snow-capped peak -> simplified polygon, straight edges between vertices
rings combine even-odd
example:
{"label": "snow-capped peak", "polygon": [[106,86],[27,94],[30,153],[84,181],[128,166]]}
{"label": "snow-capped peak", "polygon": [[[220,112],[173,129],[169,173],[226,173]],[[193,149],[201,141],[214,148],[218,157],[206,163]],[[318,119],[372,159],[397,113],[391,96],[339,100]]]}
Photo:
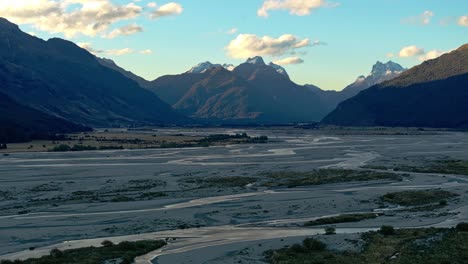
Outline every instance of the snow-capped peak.
{"label": "snow-capped peak", "polygon": [[269,66],[276,70],[276,72],[277,72],[288,77],[289,77],[287,72],[282,66],[275,64],[272,62],[270,62],[268,66]]}
{"label": "snow-capped peak", "polygon": [[390,61],[386,63],[385,64],[379,61],[373,66],[371,74],[370,75],[377,77],[393,75],[402,73],[402,72],[406,70],[400,65],[391,61]]}
{"label": "snow-capped peak", "polygon": [[199,74],[203,73],[212,68],[219,66],[222,66],[219,64],[212,64],[211,62],[207,61],[198,64],[190,69],[187,73],[198,74]]}
{"label": "snow-capped peak", "polygon": [[223,64],[222,67],[223,67],[227,70],[229,71],[233,71],[235,68],[236,67],[232,64]]}
{"label": "snow-capped peak", "polygon": [[362,75],[360,76],[356,79],[356,81],[357,83],[365,81],[366,77]]}
{"label": "snow-capped peak", "polygon": [[258,56],[252,58],[250,58],[245,62],[248,63],[256,65],[265,65],[265,63],[262,57]]}

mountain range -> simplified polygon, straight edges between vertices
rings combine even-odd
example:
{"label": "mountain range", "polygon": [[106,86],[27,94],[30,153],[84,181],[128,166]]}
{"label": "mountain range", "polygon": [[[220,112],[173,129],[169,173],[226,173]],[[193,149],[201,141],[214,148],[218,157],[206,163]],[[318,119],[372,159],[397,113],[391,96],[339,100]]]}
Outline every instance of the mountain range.
{"label": "mountain range", "polygon": [[291,81],[284,67],[270,63],[268,66],[261,57],[253,57],[236,67],[227,67],[220,64],[203,63],[180,75],[163,76],[144,86],[182,113],[198,120],[207,120],[234,123],[240,122],[268,124],[275,123],[307,122],[318,121],[326,114],[324,106],[317,95],[305,87],[298,85]]}
{"label": "mountain range", "polygon": [[416,126],[439,127],[468,127],[467,105],[468,44],[436,59],[427,61],[409,70],[391,61],[385,63],[377,62],[367,76],[360,76],[351,84],[340,91],[325,91],[314,85],[299,85],[293,82],[284,68],[273,63],[266,64],[262,57],[253,57],[238,66],[203,62],[180,74],[162,76],[152,81],[148,81],[120,67],[110,59],[99,58],[69,41],[53,38],[46,41],[22,32],[17,26],[0,17],[0,116],[0,141],[11,141],[49,136],[54,134],[89,130],[89,127],[111,127],[151,125],[222,124],[270,124],[312,122],[345,126]]}
{"label": "mountain range", "polygon": [[208,121],[226,123],[255,123],[260,124],[306,122],[317,122],[330,112],[342,101],[347,99],[377,83],[384,81],[401,74],[405,69],[399,65],[392,62],[385,63],[378,62],[367,77],[362,76],[342,91],[327,91],[313,85],[300,86],[293,82],[284,68],[273,63],[266,64],[262,57],[253,57],[236,67],[231,64],[214,64],[208,61],[200,63],[184,73],[177,75],[169,75],[163,76],[153,81],[147,81],[119,67],[109,59],[99,59],[103,63],[138,82],[141,86],[150,90],[181,113],[201,121]]}
{"label": "mountain range", "polygon": [[455,50],[432,60],[427,61],[403,73],[398,77],[374,86],[339,104],[337,108],[324,119],[322,123],[345,126],[383,126],[457,128],[468,128],[468,43]]}

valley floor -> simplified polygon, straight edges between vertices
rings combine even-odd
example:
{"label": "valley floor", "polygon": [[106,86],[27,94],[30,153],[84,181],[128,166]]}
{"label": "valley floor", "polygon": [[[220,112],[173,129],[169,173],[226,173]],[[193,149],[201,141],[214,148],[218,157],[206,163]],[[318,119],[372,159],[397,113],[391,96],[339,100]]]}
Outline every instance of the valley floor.
{"label": "valley floor", "polygon": [[[319,218],[346,214],[377,213],[378,217],[355,222],[333,224],[338,235],[321,237],[333,249],[359,249],[359,233],[377,229],[384,224],[399,227],[453,227],[459,222],[468,220],[468,176],[463,170],[446,172],[429,171],[421,172],[418,168],[434,166],[442,161],[468,160],[468,134],[459,132],[432,132],[404,133],[360,132],[344,133],[340,131],[328,132],[287,128],[239,130],[212,129],[163,131],[165,133],[198,136],[217,134],[246,132],[252,136],[267,135],[270,140],[265,144],[240,144],[202,148],[85,151],[81,152],[41,152],[15,153],[0,157],[0,253],[0,259],[23,259],[44,255],[54,248],[66,249],[99,244],[106,239],[116,242],[152,239],[167,239],[168,245],[138,259],[138,263],[265,263],[263,252],[300,242],[306,237],[324,233],[324,226],[305,227],[305,223]],[[381,197],[390,192],[442,189],[456,195],[430,207],[405,206],[384,202]],[[343,182],[327,175],[320,185],[296,185],[297,181],[286,172],[295,172],[303,178],[316,169],[333,170],[347,178],[350,171],[367,171],[369,177]]]}

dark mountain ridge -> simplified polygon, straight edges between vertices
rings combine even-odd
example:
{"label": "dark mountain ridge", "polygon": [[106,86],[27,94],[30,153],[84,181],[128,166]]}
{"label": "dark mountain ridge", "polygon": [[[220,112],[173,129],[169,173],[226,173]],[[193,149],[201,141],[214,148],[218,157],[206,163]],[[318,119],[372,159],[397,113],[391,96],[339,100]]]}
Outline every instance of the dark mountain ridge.
{"label": "dark mountain ridge", "polygon": [[47,139],[56,135],[57,134],[77,132],[90,131],[91,129],[67,121],[53,116],[48,115],[37,110],[18,104],[5,94],[0,93],[0,143],[21,142],[36,139]]}
{"label": "dark mountain ridge", "polygon": [[88,126],[117,126],[174,124],[188,121],[152,93],[142,88],[134,81],[126,77],[121,73],[102,65],[98,61],[95,56],[71,42],[56,38],[45,41],[22,32],[17,26],[4,19],[0,19],[0,91],[22,104],[35,108],[45,113]]}
{"label": "dark mountain ridge", "polygon": [[[317,121],[326,114],[317,95],[306,88],[292,82],[283,68],[273,64],[267,65],[261,57],[254,57],[230,71],[219,65],[210,63],[198,64],[196,73],[188,72],[178,75],[164,76],[152,81],[148,88],[161,98],[183,113],[198,119],[232,123],[249,123],[266,124],[277,123],[310,122]],[[199,69],[203,65],[207,65],[207,69]]]}
{"label": "dark mountain ridge", "polygon": [[324,118],[322,123],[347,126],[391,126],[414,127],[457,128],[468,128],[468,45],[464,45],[458,49],[435,59],[427,61],[405,72],[395,79],[373,86],[354,97],[341,103],[334,111]]}

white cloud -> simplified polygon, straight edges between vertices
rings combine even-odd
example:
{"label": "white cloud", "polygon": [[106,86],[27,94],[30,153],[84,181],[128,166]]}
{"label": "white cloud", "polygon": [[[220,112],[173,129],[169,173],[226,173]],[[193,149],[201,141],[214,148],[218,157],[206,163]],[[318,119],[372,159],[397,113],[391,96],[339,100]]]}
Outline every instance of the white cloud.
{"label": "white cloud", "polygon": [[145,49],[147,50],[142,50],[138,52],[141,54],[145,54],[146,55],[151,54],[154,52],[150,49]]}
{"label": "white cloud", "polygon": [[137,52],[140,54],[148,55],[153,53],[154,52],[150,49],[136,51],[130,48],[117,49],[103,50],[96,49],[92,47],[92,43],[88,42],[81,42],[77,43],[77,45],[82,48],[97,56],[97,55],[102,54],[106,54],[112,56],[119,56],[128,54],[132,54]]}
{"label": "white cloud", "polygon": [[411,46],[403,47],[400,51],[398,55],[400,56],[398,57],[411,57],[421,55],[425,53],[423,48],[419,48],[419,47],[412,45],[414,46]]}
{"label": "white cloud", "polygon": [[102,50],[98,50],[93,48],[91,43],[87,42],[80,42],[76,44],[78,45],[78,46],[82,48],[87,50],[89,52],[95,55],[100,54],[106,52]]}
{"label": "white cloud", "polygon": [[301,64],[305,61],[298,57],[289,57],[279,60],[272,62],[279,65],[280,65]]}
{"label": "white cloud", "polygon": [[154,2],[151,2],[146,5],[151,8],[154,8],[158,5]]}
{"label": "white cloud", "polygon": [[431,11],[427,10],[423,12],[423,14],[416,16],[407,18],[403,20],[404,23],[413,24],[417,24],[426,25],[430,23],[432,18],[434,15],[435,14]]}
{"label": "white cloud", "polygon": [[239,59],[243,59],[255,56],[269,55],[272,56],[280,56],[290,51],[305,47],[310,46],[310,39],[299,40],[296,36],[289,34],[283,35],[278,38],[267,36],[260,37],[252,34],[239,34],[236,38],[229,43],[226,49],[230,57]]}
{"label": "white cloud", "polygon": [[93,36],[104,33],[111,25],[119,21],[136,18],[142,11],[143,8],[134,3],[129,3],[125,5],[115,4],[109,0],[13,0],[0,0],[0,16],[8,19],[17,24],[26,24],[33,25],[36,29],[52,33],[62,33],[67,37],[71,38],[78,34]]}
{"label": "white cloud", "polygon": [[458,21],[458,25],[463,26],[468,26],[468,16],[463,16],[459,18]]}
{"label": "white cloud", "polygon": [[[428,60],[434,59],[448,52],[444,51],[438,50],[432,50],[427,52],[422,48],[412,45],[414,46],[409,46],[402,48],[398,54],[399,57],[406,58],[413,57],[417,57],[418,60],[422,62]],[[392,53],[388,53],[392,55],[394,54]]]}
{"label": "white cloud", "polygon": [[151,14],[151,18],[155,19],[160,17],[167,16],[179,15],[183,12],[183,8],[182,5],[179,4],[174,2],[169,2],[171,3],[168,3],[159,7],[158,9],[154,10]]}
{"label": "white cloud", "polygon": [[118,56],[134,53],[134,50],[129,48],[124,48],[122,49],[116,49],[106,50],[105,53],[109,55]]}
{"label": "white cloud", "polygon": [[269,17],[269,10],[289,10],[290,14],[293,15],[302,16],[309,15],[313,9],[316,9],[322,7],[335,7],[339,5],[338,3],[332,4],[328,3],[324,0],[264,0],[263,5],[257,10],[257,15],[263,17]]}
{"label": "white cloud", "polygon": [[119,36],[126,36],[135,34],[143,31],[143,28],[134,23],[133,24],[127,25],[120,28],[113,30],[105,37],[111,39],[115,38]]}
{"label": "white cloud", "polygon": [[439,57],[447,52],[442,51],[438,50],[432,50],[426,53],[421,56],[418,57],[418,60],[423,61],[434,59]]}

